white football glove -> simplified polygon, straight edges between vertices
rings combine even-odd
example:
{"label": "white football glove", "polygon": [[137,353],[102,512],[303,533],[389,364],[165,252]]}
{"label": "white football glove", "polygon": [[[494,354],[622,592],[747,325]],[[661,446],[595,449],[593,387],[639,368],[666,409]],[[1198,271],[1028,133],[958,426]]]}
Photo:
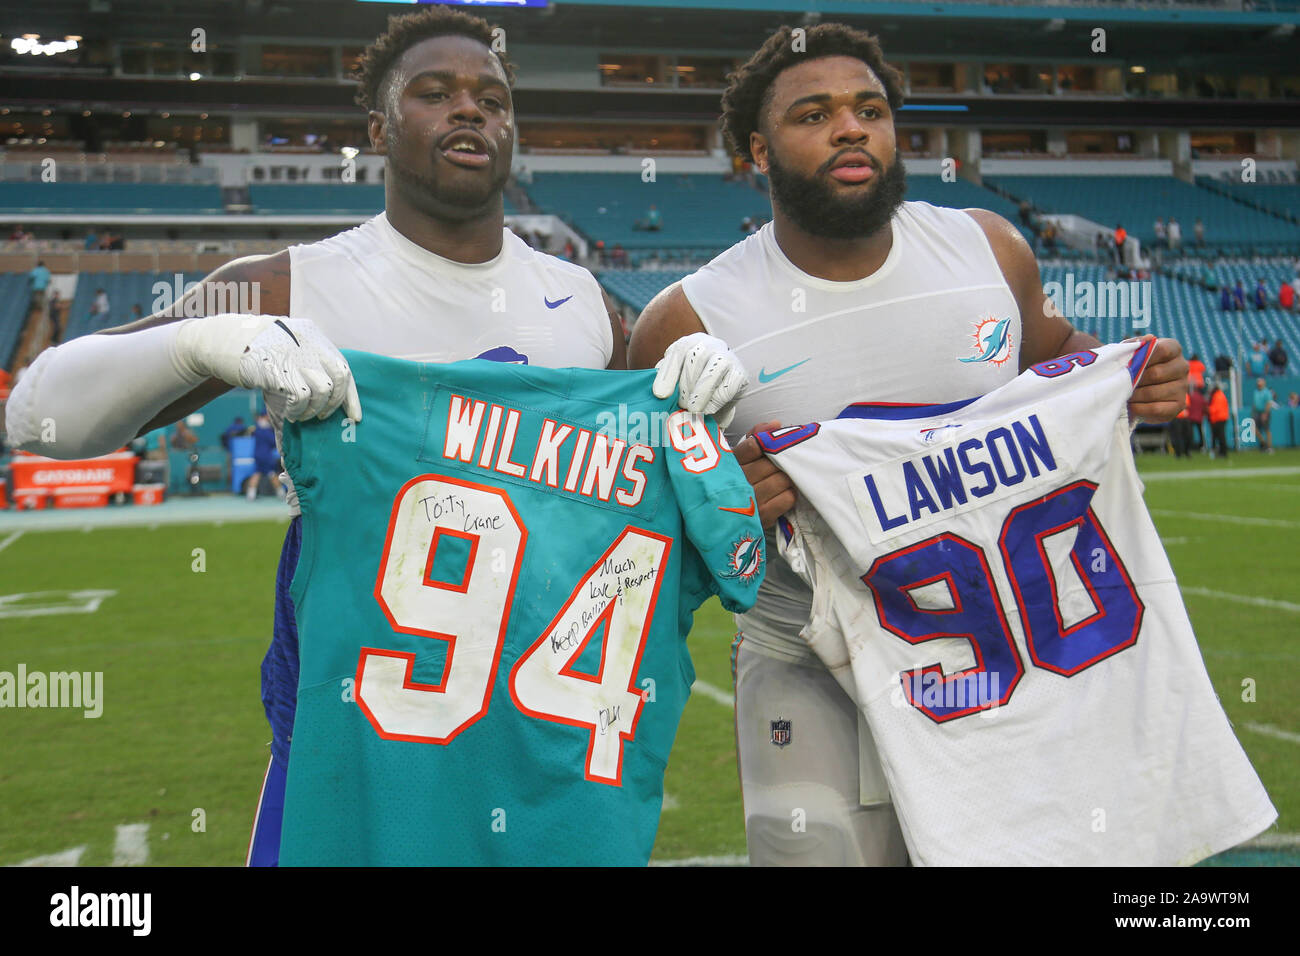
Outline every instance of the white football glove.
{"label": "white football glove", "polygon": [[177,336],[177,357],[183,364],[206,377],[214,377],[230,385],[261,390],[274,420],[302,421],[315,417],[325,419],[342,404],[346,416],[356,422],[362,418],[359,399],[349,366],[340,352],[311,320],[258,315],[221,314],[183,322]]}
{"label": "white football glove", "polygon": [[656,367],[658,373],[651,389],[657,398],[668,398],[676,388],[680,407],[690,412],[714,416],[721,428],[726,429],[735,415],[735,403],[747,385],[747,379],[743,364],[721,339],[701,332],[680,338],[669,347]]}

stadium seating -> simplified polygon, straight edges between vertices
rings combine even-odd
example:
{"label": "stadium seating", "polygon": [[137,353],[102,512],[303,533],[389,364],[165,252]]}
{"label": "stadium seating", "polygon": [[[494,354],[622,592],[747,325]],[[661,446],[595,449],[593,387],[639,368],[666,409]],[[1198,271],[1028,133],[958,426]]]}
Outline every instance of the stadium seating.
{"label": "stadium seating", "polygon": [[216,185],[130,183],[126,184],[2,182],[0,186],[0,214],[19,215],[54,213],[217,215],[223,212],[221,189]]}
{"label": "stadium seating", "polygon": [[[63,341],[132,321],[132,306],[138,304],[145,315],[152,314],[158,294],[154,290],[155,283],[165,283],[170,295],[176,285],[174,274],[146,272],[122,272],[118,273],[82,273],[67,313],[68,319]],[[90,311],[98,288],[103,288],[109,300],[110,310],[107,315],[91,320]],[[184,283],[197,282],[204,278],[204,273],[184,273]]]}
{"label": "stadium seating", "polygon": [[[384,210],[384,186],[380,184],[250,184],[249,194],[254,213],[268,215],[375,215]],[[510,215],[516,212],[507,196],[504,211]]]}
{"label": "stadium seating", "polygon": [[597,279],[613,298],[626,303],[638,312],[642,312],[654,296],[668,286],[686,276],[689,272],[685,270],[627,270],[619,269],[596,272]]}
{"label": "stadium seating", "polygon": [[986,180],[1017,199],[1027,199],[1038,208],[1055,213],[1073,213],[1110,228],[1120,223],[1146,246],[1154,243],[1154,220],[1176,217],[1182,228],[1182,242],[1185,249],[1193,243],[1193,222],[1200,217],[1205,227],[1207,245],[1217,250],[1250,249],[1261,251],[1293,249],[1300,245],[1300,227],[1232,200],[1226,196],[1165,176],[1037,176],[1007,175]]}
{"label": "stadium seating", "polygon": [[24,273],[0,273],[0,368],[12,371],[10,363],[22,333],[31,302],[31,291],[28,275]]}
{"label": "stadium seating", "polygon": [[[603,240],[608,249],[618,244],[630,251],[671,248],[721,251],[743,237],[740,227],[744,217],[771,217],[768,197],[745,183],[725,181],[720,175],[686,174],[663,174],[653,183],[643,182],[637,173],[536,173],[526,190],[531,200],[542,212],[558,215],[594,241]],[[661,231],[634,230],[634,224],[645,218],[650,204],[655,205],[662,218]]]}
{"label": "stadium seating", "polygon": [[1197,183],[1208,190],[1228,196],[1248,206],[1252,206],[1293,222],[1300,222],[1300,185],[1287,183],[1280,184],[1259,182],[1247,183],[1219,178],[1197,177]]}

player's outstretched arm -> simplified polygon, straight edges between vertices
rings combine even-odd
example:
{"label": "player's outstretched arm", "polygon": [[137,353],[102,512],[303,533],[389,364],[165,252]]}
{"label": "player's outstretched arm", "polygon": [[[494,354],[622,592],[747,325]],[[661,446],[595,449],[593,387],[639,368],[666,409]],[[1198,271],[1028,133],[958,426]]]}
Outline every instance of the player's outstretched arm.
{"label": "player's outstretched arm", "polygon": [[[1093,348],[1101,344],[1095,337],[1074,329],[1043,290],[1039,269],[1032,250],[1018,230],[1002,216],[984,209],[966,209],[983,230],[1019,307],[1022,331],[1019,367],[1021,371],[1034,364],[1072,352]],[[1173,419],[1184,407],[1188,377],[1188,365],[1182,354],[1181,346],[1175,339],[1158,339],[1147,367],[1129,402],[1129,416],[1152,422],[1165,422]]]}
{"label": "player's outstretched arm", "polygon": [[175,307],[129,325],[80,338],[42,352],[12,393],[6,411],[7,432],[14,446],[63,460],[109,453],[149,428],[176,420],[232,386],[259,388],[290,420],[328,412],[346,401],[350,413],[360,411],[350,373],[340,354],[310,322],[267,315],[205,314],[210,283],[256,282],[267,307],[282,312],[288,312],[288,254],[239,260],[216,270]]}

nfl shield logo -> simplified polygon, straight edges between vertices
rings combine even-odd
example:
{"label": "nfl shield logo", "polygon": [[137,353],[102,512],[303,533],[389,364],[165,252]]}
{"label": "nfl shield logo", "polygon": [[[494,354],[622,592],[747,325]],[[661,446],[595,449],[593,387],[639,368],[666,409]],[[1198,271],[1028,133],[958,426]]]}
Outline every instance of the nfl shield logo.
{"label": "nfl shield logo", "polygon": [[792,728],[790,720],[777,719],[770,722],[771,738],[771,742],[778,747],[783,747],[789,744],[792,739]]}

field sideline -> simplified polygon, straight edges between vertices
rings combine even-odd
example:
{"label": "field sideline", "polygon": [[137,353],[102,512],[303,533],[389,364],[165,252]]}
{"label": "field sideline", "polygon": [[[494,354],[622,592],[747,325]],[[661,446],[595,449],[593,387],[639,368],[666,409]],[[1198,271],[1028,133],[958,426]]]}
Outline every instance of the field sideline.
{"label": "field sideline", "polygon": [[[0,536],[0,671],[103,671],[104,716],[87,720],[79,709],[0,710],[0,865],[53,856],[48,862],[241,865],[266,759],[269,734],[258,696],[258,670],[270,630],[273,581],[284,521],[37,531],[48,515],[8,516]],[[1300,611],[1300,450],[1285,450],[1271,457],[1242,453],[1225,462],[1177,462],[1159,455],[1140,459],[1148,503],[1175,568],[1217,693],[1280,812],[1279,825],[1255,849],[1239,850],[1215,861],[1221,864],[1300,864],[1300,751],[1300,650],[1294,643]],[[745,848],[730,704],[729,646],[734,629],[729,616],[713,601],[699,613],[690,641],[700,682],[687,707],[665,781],[667,797],[654,857],[657,862],[701,859],[740,862]],[[30,530],[13,532],[18,518],[30,521]],[[76,613],[54,606],[81,603]]]}

